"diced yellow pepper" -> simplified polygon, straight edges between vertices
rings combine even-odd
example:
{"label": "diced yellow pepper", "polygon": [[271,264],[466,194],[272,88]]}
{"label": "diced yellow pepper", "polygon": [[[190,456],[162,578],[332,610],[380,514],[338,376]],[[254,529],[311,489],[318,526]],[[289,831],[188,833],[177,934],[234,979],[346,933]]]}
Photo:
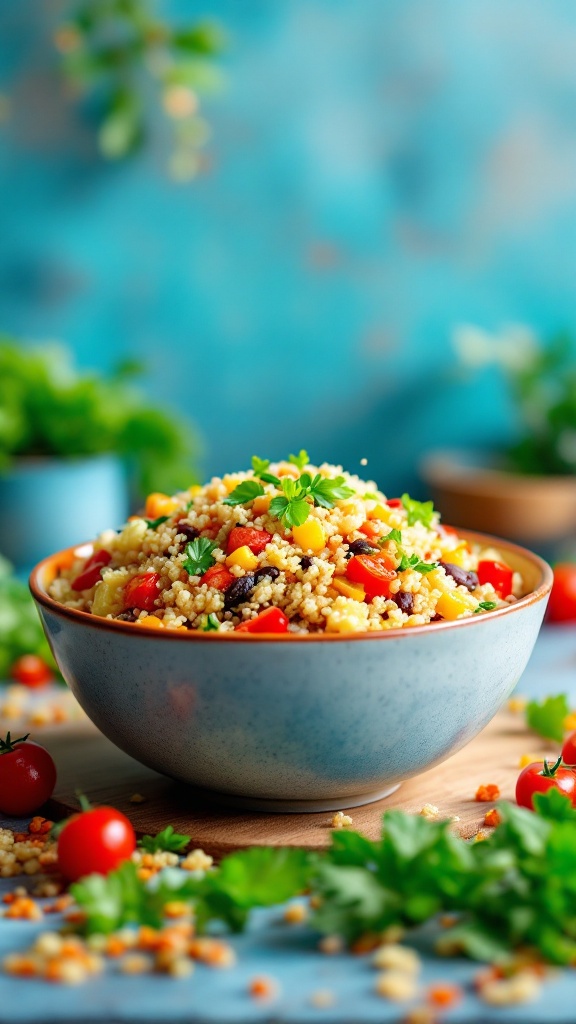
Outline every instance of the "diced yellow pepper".
{"label": "diced yellow pepper", "polygon": [[154,492],[146,497],[145,510],[145,516],[149,519],[156,519],[162,516],[170,516],[181,504],[175,499],[165,494],[158,492]]}
{"label": "diced yellow pepper", "polygon": [[300,526],[295,526],[292,531],[292,535],[296,544],[304,550],[311,550],[315,552],[322,551],[326,544],[326,537],[323,529],[320,523],[317,519],[311,517],[304,523]]}
{"label": "diced yellow pepper", "polygon": [[262,515],[268,512],[269,506],[272,499],[270,495],[263,495],[255,498],[252,505],[253,515],[257,517]]}
{"label": "diced yellow pepper", "polygon": [[222,479],[222,483],[223,483],[229,495],[240,483],[242,479],[237,475],[225,475]]}
{"label": "diced yellow pepper", "polygon": [[141,626],[145,626],[149,628],[160,629],[164,629],[165,627],[164,622],[156,616],[152,615],[148,615],[143,619],[137,619],[135,624]]}
{"label": "diced yellow pepper", "polygon": [[461,615],[467,611],[470,611],[470,605],[464,596],[456,592],[444,592],[438,601],[436,607],[436,612],[446,619],[451,620],[457,619]]}
{"label": "diced yellow pepper", "polygon": [[380,504],[376,504],[374,508],[367,513],[368,519],[377,519],[388,524],[391,516],[392,510]]}
{"label": "diced yellow pepper", "polygon": [[258,559],[247,545],[243,545],[232,552],[226,559],[226,566],[232,566],[237,565],[249,572],[258,566]]}
{"label": "diced yellow pepper", "polygon": [[192,485],[188,488],[188,492],[192,498],[193,498],[202,492],[203,488],[199,485]]}
{"label": "diced yellow pepper", "polygon": [[359,584],[350,583],[345,577],[334,577],[332,581],[332,585],[337,591],[345,596],[360,602],[365,600],[365,594],[364,587]]}
{"label": "diced yellow pepper", "polygon": [[468,546],[466,542],[462,542],[456,547],[448,551],[445,550],[443,556],[446,561],[461,567],[465,567],[465,566],[469,552]]}

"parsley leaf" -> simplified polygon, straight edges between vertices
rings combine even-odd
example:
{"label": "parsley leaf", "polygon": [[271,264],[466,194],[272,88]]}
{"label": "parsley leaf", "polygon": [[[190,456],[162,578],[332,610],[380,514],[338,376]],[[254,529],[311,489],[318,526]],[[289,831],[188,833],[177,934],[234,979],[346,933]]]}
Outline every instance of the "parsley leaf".
{"label": "parsley leaf", "polygon": [[306,450],[301,449],[298,455],[290,454],[288,461],[292,464],[298,467],[302,471],[309,461],[309,456]]}
{"label": "parsley leaf", "polygon": [[310,510],[310,506],[308,502],[303,499],[290,499],[280,496],[272,499],[269,508],[269,513],[280,520],[284,526],[288,528],[301,525],[307,520]]}
{"label": "parsley leaf", "polygon": [[176,833],[172,825],[169,825],[154,837],[146,835],[141,838],[138,845],[148,852],[153,853],[160,851],[181,852],[185,849],[189,842],[189,837],[185,835]]}
{"label": "parsley leaf", "polygon": [[215,613],[211,613],[203,618],[202,623],[202,631],[206,632],[219,630],[220,623]]}
{"label": "parsley leaf", "polygon": [[380,538],[377,542],[379,546],[382,546],[389,541],[393,541],[398,544],[402,544],[402,535],[400,530],[393,528],[388,534]]}
{"label": "parsley leaf", "polygon": [[183,567],[190,576],[203,575],[215,562],[212,552],[218,545],[214,542],[205,537],[198,537],[187,544],[185,549],[187,557],[186,561],[183,563]]}
{"label": "parsley leaf", "polygon": [[271,483],[280,488],[280,481],[278,477],[271,473],[267,472],[267,469],[270,464],[270,460],[262,459],[256,456],[252,456],[252,466],[255,476],[266,482]]}
{"label": "parsley leaf", "polygon": [[91,875],[72,885],[70,889],[71,894],[84,914],[84,919],[78,926],[80,930],[88,934],[109,934],[128,924],[148,925],[155,928],[161,927],[164,922],[164,905],[174,899],[190,902],[196,893],[198,881],[191,877],[183,878],[184,872],[179,871],[175,874],[168,869],[161,872],[148,884],[139,879],[137,865],[131,861],[126,861],[106,876],[96,874]]}
{"label": "parsley leaf", "polygon": [[340,476],[333,479],[325,479],[318,473],[313,479],[309,473],[302,473],[297,482],[289,477],[282,479],[281,484],[283,495],[273,498],[269,508],[270,514],[279,518],[286,528],[302,525],[308,517],[310,512],[310,505],[306,498],[312,497],[314,504],[329,509],[333,508],[336,501],[350,496],[355,492],[344,484],[344,477]]}
{"label": "parsley leaf", "polygon": [[345,485],[343,476],[339,476],[333,479],[326,479],[317,474],[308,487],[308,493],[313,497],[315,504],[328,509],[333,508],[336,501],[345,499],[352,496],[355,493],[353,488]]}
{"label": "parsley leaf", "polygon": [[365,500],[374,500],[378,502],[381,500],[377,494],[372,492],[366,492],[363,496],[364,501]]}
{"label": "parsley leaf", "polygon": [[540,703],[535,700],[530,701],[526,708],[526,723],[530,729],[547,739],[555,740],[561,744],[564,734],[563,723],[570,710],[566,694],[561,694],[554,696],[549,696]]}
{"label": "parsley leaf", "polygon": [[265,491],[261,484],[257,480],[249,479],[240,483],[231,493],[228,497],[223,500],[223,504],[234,506],[241,504],[246,504],[252,501],[259,496],[264,495]]}
{"label": "parsley leaf", "polygon": [[156,529],[160,525],[168,520],[170,516],[161,516],[154,520],[146,520],[147,525],[149,529]]}
{"label": "parsley leaf", "polygon": [[400,562],[396,571],[401,572],[410,569],[412,569],[422,574],[426,574],[437,568],[437,563],[426,563],[420,560],[419,556],[415,554],[409,556],[404,552],[402,552]]}
{"label": "parsley leaf", "polygon": [[407,513],[408,526],[412,526],[419,522],[429,529],[432,525],[435,512],[432,500],[423,503],[411,498],[406,492],[401,497],[402,504]]}
{"label": "parsley leaf", "polygon": [[474,614],[476,614],[482,611],[488,611],[492,610],[497,607],[497,603],[492,601],[485,601],[479,603],[478,607],[475,609]]}

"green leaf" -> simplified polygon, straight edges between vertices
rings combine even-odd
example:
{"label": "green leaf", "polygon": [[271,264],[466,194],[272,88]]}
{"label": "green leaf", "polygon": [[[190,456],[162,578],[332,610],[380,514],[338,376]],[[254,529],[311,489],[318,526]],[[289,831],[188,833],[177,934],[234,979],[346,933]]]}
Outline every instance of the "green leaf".
{"label": "green leaf", "polygon": [[570,710],[566,694],[561,694],[554,696],[548,696],[541,702],[534,700],[530,701],[526,708],[526,723],[530,729],[545,738],[561,743],[564,736],[564,721]]}
{"label": "green leaf", "polygon": [[201,576],[215,563],[215,559],[211,553],[217,548],[216,542],[211,541],[207,538],[199,537],[187,544],[185,550],[187,557],[183,564],[183,568],[191,576]]}
{"label": "green leaf", "polygon": [[290,499],[280,496],[272,499],[269,508],[269,513],[280,520],[286,528],[290,528],[301,525],[306,521],[310,513],[310,505],[304,498],[294,498]]}
{"label": "green leaf", "polygon": [[303,470],[305,466],[309,463],[309,456],[306,450],[301,449],[298,455],[290,454],[288,460],[290,464],[296,465],[298,469]]}
{"label": "green leaf", "polygon": [[551,788],[546,793],[535,793],[533,797],[535,808],[539,816],[551,821],[570,821],[576,823],[576,808],[573,806],[569,797],[555,788]]}
{"label": "green leaf", "polygon": [[251,503],[256,497],[266,494],[261,484],[254,480],[248,479],[239,484],[223,502],[224,504],[232,506]]}
{"label": "green leaf", "polygon": [[172,825],[169,825],[154,837],[147,835],[143,836],[139,842],[138,845],[148,852],[152,853],[160,851],[164,851],[180,853],[186,848],[190,841],[188,836],[176,833]]}
{"label": "green leaf", "polygon": [[407,493],[404,493],[401,498],[403,506],[407,513],[407,518],[408,526],[412,526],[419,522],[428,528],[432,528],[435,512],[433,502],[429,501],[423,503],[411,498]]}
{"label": "green leaf", "polygon": [[390,530],[388,534],[378,539],[379,546],[382,546],[389,541],[393,541],[399,545],[402,543],[402,535],[400,530],[394,528]]}
{"label": "green leaf", "polygon": [[217,615],[215,613],[211,613],[203,619],[202,626],[202,631],[206,632],[215,631],[219,631],[220,625]]}
{"label": "green leaf", "polygon": [[156,519],[152,520],[146,520],[147,525],[149,529],[155,530],[158,526],[165,522],[169,519],[169,516],[161,516]]}
{"label": "green leaf", "polygon": [[262,459],[254,455],[251,460],[252,467],[255,475],[258,476],[267,469],[270,464],[270,460],[266,459]]}
{"label": "green leaf", "polygon": [[484,611],[488,611],[492,610],[497,607],[497,603],[492,601],[484,601],[479,603],[478,607],[475,609],[474,614]]}
{"label": "green leaf", "polygon": [[354,495],[355,491],[344,483],[344,477],[340,476],[333,479],[323,478],[318,474],[311,483],[308,489],[308,493],[313,497],[315,504],[328,509],[333,508],[336,501],[345,499]]}
{"label": "green leaf", "polygon": [[426,574],[437,568],[437,563],[426,563],[420,560],[419,556],[414,554],[409,557],[406,553],[402,552],[401,559],[396,571],[400,572],[412,569],[422,574]]}

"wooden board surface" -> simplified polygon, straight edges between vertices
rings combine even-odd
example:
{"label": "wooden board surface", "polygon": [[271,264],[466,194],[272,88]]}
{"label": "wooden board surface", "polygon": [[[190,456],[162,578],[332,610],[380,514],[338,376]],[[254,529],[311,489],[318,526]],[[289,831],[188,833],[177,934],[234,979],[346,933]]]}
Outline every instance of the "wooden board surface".
{"label": "wooden board surface", "polygon": [[[332,813],[280,814],[240,812],[202,801],[188,789],[144,767],[119,750],[87,723],[46,729],[40,738],[55,758],[59,775],[57,786],[50,807],[51,817],[60,818],[77,809],[76,789],[82,791],[93,803],[109,803],[123,811],[131,820],[138,834],[155,834],[170,823],[179,832],[190,835],[192,847],[200,847],[216,857],[250,845],[294,845],[320,850],[330,843]],[[525,729],[521,716],[503,710],[473,742],[445,763],[404,784],[391,796],[375,803],[352,809],[353,827],[373,838],[378,837],[383,810],[395,808],[418,814],[426,802],[438,806],[441,818],[458,816],[460,820],[454,827],[465,837],[474,836],[482,824],[485,811],[493,805],[475,802],[474,795],[480,784],[497,783],[504,799],[513,799],[520,755],[527,753],[540,756],[551,753],[552,744],[540,740]],[[131,803],[130,798],[135,792],[146,798],[140,803]]]}

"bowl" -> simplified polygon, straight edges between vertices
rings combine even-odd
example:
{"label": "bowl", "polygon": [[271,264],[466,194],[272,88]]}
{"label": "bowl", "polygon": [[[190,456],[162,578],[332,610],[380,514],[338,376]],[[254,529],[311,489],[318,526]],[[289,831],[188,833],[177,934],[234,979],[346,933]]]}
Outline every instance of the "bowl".
{"label": "bowl", "polygon": [[207,797],[250,809],[270,811],[324,811],[356,806],[388,796],[403,781],[447,759],[480,732],[507,699],[525,669],[539,631],[552,582],[551,567],[531,552],[492,537],[461,531],[468,540],[497,546],[512,567],[522,572],[530,593],[511,606],[465,619],[373,633],[260,636],[247,634],[183,633],[157,630],[93,616],[58,604],[46,591],[59,570],[71,563],[77,549],[68,549],[40,562],[31,575],[31,588],[53,653],[67,683],[91,720],[118,747],[150,768],[188,784]]}

